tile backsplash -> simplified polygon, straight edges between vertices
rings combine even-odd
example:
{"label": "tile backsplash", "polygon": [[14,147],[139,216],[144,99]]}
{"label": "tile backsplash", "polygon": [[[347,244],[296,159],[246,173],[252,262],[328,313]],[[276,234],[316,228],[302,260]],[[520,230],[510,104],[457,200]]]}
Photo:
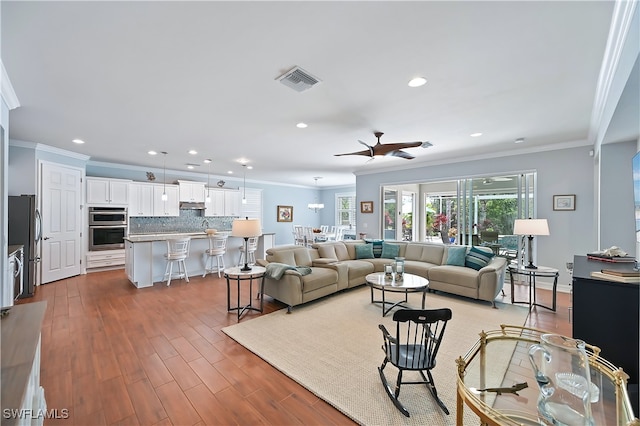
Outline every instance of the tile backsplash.
{"label": "tile backsplash", "polygon": [[216,229],[220,231],[230,231],[235,217],[229,216],[212,216],[208,217],[202,216],[200,211],[196,210],[180,210],[180,216],[176,217],[130,217],[129,222],[129,235],[155,233],[186,232],[198,232],[207,229]]}

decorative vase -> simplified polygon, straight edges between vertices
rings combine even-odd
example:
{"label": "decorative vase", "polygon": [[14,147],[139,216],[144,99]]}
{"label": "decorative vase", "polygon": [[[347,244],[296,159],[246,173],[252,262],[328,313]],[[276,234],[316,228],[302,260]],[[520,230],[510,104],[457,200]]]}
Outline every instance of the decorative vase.
{"label": "decorative vase", "polygon": [[449,237],[449,239],[450,243],[454,243],[455,241],[455,237]]}

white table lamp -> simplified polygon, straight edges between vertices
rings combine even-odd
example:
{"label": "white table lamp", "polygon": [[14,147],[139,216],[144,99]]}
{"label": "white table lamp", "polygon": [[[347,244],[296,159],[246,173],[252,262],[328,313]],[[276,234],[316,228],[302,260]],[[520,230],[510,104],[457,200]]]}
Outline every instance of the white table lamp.
{"label": "white table lamp", "polygon": [[531,269],[538,269],[533,263],[532,243],[534,235],[549,235],[549,229],[547,219],[516,219],[514,225],[514,235],[528,235],[528,264],[524,267]]}
{"label": "white table lamp", "polygon": [[257,237],[262,235],[262,231],[261,224],[259,219],[249,219],[248,217],[244,219],[233,219],[231,235],[235,237],[240,237],[245,239],[245,263],[241,271],[250,271],[253,269],[248,264],[248,259],[249,255],[248,250],[248,239],[251,237]]}

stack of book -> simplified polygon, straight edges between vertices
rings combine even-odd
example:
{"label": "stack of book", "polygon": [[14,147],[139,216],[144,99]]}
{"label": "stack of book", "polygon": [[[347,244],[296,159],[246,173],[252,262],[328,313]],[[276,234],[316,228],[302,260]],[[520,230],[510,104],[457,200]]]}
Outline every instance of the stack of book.
{"label": "stack of book", "polygon": [[615,263],[631,263],[635,262],[635,257],[629,256],[614,256],[606,255],[599,253],[588,253],[586,257],[590,260],[594,260]]}
{"label": "stack of book", "polygon": [[603,269],[599,272],[597,271],[591,272],[591,276],[595,278],[607,280],[612,281],[628,283],[640,283],[640,271],[632,269],[626,270],[617,270]]}

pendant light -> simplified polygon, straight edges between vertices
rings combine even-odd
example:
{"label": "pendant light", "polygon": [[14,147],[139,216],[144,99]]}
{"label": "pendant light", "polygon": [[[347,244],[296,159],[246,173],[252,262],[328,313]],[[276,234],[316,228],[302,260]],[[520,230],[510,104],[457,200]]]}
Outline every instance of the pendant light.
{"label": "pendant light", "polygon": [[210,193],[210,175],[212,159],[206,159],[205,158],[204,163],[208,164],[207,181],[207,192],[205,200],[208,204],[211,200]]}
{"label": "pendant light", "polygon": [[162,150],[163,158],[163,192],[161,198],[162,201],[167,201],[168,197],[166,191],[166,158],[167,152],[163,151]]}
{"label": "pendant light", "polygon": [[[308,204],[308,208],[313,210],[317,213],[319,209],[323,209],[324,208],[324,204],[323,203],[319,203],[317,197],[316,197],[314,201],[314,203],[310,203]],[[323,177],[314,177],[316,188],[317,191],[317,181]]]}
{"label": "pendant light", "polygon": [[244,168],[243,183],[243,193],[242,204],[247,204],[246,193],[246,170],[247,166],[246,164],[242,164],[243,168]]}

